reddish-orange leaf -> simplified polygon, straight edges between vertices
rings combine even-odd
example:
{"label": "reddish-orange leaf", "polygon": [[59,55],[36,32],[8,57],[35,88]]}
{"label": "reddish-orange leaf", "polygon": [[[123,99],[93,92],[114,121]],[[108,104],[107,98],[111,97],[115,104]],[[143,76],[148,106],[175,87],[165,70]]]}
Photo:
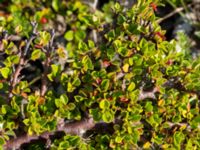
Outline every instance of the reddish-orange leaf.
{"label": "reddish-orange leaf", "polygon": [[159,32],[155,32],[154,34],[161,38],[163,40],[167,39],[166,38],[164,35]]}
{"label": "reddish-orange leaf", "polygon": [[48,22],[47,18],[43,17],[40,19],[40,23],[45,24]]}
{"label": "reddish-orange leaf", "polygon": [[39,97],[37,101],[38,104],[41,105],[45,103],[45,98],[43,97]]}
{"label": "reddish-orange leaf", "polygon": [[40,49],[44,46],[37,44],[36,45],[35,43],[34,47]]}
{"label": "reddish-orange leaf", "polygon": [[122,102],[128,102],[129,100],[129,99],[125,97],[121,97],[120,100]]}
{"label": "reddish-orange leaf", "polygon": [[168,65],[172,65],[173,63],[173,61],[171,59],[167,61],[166,64]]}
{"label": "reddish-orange leaf", "polygon": [[23,92],[22,91],[21,96],[26,99],[28,98],[28,97],[27,93]]}
{"label": "reddish-orange leaf", "polygon": [[111,64],[112,63],[106,60],[104,61],[103,62],[103,67],[107,68],[107,66],[108,68]]}
{"label": "reddish-orange leaf", "polygon": [[156,13],[157,9],[157,5],[156,4],[152,2],[151,4],[150,2],[150,7],[152,7],[152,8]]}
{"label": "reddish-orange leaf", "polygon": [[97,78],[96,81],[97,84],[101,84],[102,80],[103,79]]}

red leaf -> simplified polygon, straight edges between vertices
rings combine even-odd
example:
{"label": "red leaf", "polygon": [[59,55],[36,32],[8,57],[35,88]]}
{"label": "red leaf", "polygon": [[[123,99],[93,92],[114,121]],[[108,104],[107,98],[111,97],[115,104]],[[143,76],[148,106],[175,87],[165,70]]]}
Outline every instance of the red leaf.
{"label": "red leaf", "polygon": [[102,79],[98,78],[96,80],[97,85],[98,83],[99,85],[102,81]]}
{"label": "red leaf", "polygon": [[157,10],[157,5],[156,4],[152,2],[151,4],[150,2],[150,8],[151,6],[156,13]]}
{"label": "red leaf", "polygon": [[112,63],[106,60],[104,61],[103,62],[103,67],[107,68],[107,66],[108,68],[111,64]]}
{"label": "red leaf", "polygon": [[158,36],[163,40],[167,39],[166,38],[164,35],[159,32],[155,32],[154,34]]}
{"label": "red leaf", "polygon": [[45,24],[48,22],[47,18],[43,17],[40,19],[40,23]]}
{"label": "red leaf", "polygon": [[44,46],[37,44],[36,45],[35,43],[34,47],[40,49]]}
{"label": "red leaf", "polygon": [[173,61],[171,59],[167,61],[166,64],[168,65],[172,65],[173,63]]}
{"label": "red leaf", "polygon": [[126,104],[129,100],[129,99],[125,97],[121,97],[120,100],[122,102],[126,102]]}

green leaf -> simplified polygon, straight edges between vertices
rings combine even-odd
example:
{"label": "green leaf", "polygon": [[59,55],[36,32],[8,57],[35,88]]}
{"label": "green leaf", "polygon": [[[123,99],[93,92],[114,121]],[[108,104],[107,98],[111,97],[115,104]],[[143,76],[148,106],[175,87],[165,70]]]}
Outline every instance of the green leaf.
{"label": "green leaf", "polygon": [[117,19],[118,24],[122,24],[126,21],[126,17],[121,14],[120,14]]}
{"label": "green leaf", "polygon": [[35,60],[40,58],[42,53],[40,49],[36,49],[32,52],[31,56],[31,60],[34,60],[35,62]]}
{"label": "green leaf", "polygon": [[7,79],[11,71],[10,72],[10,68],[5,67],[0,69],[1,74],[3,77],[3,78]]}
{"label": "green leaf", "polygon": [[115,2],[114,9],[117,14],[121,9],[121,5],[117,2],[116,4]]}
{"label": "green leaf", "polygon": [[132,34],[139,34],[139,31],[137,29],[138,25],[136,24],[129,24],[128,29],[128,31]]}
{"label": "green leaf", "polygon": [[101,83],[101,89],[103,92],[107,91],[110,85],[110,83],[109,79],[104,79]]}
{"label": "green leaf", "polygon": [[44,45],[42,46],[44,46],[48,44],[51,38],[50,32],[49,34],[47,31],[42,31],[44,32],[40,32],[41,40],[40,42]]}
{"label": "green leaf", "polygon": [[140,137],[139,132],[140,131],[134,130],[134,133],[132,133],[133,138],[133,142],[136,144],[138,141]]}
{"label": "green leaf", "polygon": [[3,85],[4,87],[3,83],[0,83],[0,89],[3,89]]}
{"label": "green leaf", "polygon": [[174,144],[179,150],[181,146],[181,144],[184,140],[185,139],[185,135],[181,132],[177,131],[176,133],[175,131],[173,138]]}
{"label": "green leaf", "polygon": [[186,146],[186,150],[190,150],[193,149],[193,144],[192,139],[189,139],[187,142]]}
{"label": "green leaf", "polygon": [[73,103],[69,103],[68,106],[69,110],[74,110],[76,107],[77,106]]}
{"label": "green leaf", "polygon": [[112,41],[115,37],[115,32],[116,31],[112,30],[106,34],[105,37],[110,41]]}
{"label": "green leaf", "polygon": [[10,58],[10,60],[12,63],[13,64],[18,64],[20,59],[18,55],[13,55],[7,58]]}
{"label": "green leaf", "polygon": [[5,140],[1,137],[0,138],[0,146],[5,144]]}
{"label": "green leaf", "polygon": [[94,68],[92,61],[89,56],[85,55],[87,56],[84,56],[82,60],[83,66],[85,71],[89,70],[93,70]]}
{"label": "green leaf", "polygon": [[60,97],[60,102],[62,102],[65,106],[67,104],[69,100],[67,96],[68,95],[62,94]]}
{"label": "green leaf", "polygon": [[68,81],[67,86],[67,90],[68,92],[72,92],[76,89],[75,88],[70,81],[69,83]]}
{"label": "green leaf", "polygon": [[140,114],[132,114],[130,117],[131,120],[136,122],[141,120],[141,118],[142,118]]}
{"label": "green leaf", "polygon": [[122,46],[122,41],[118,40],[115,40],[113,43],[116,48],[118,48]]}
{"label": "green leaf", "polygon": [[118,52],[121,56],[126,57],[128,54],[128,49],[124,47],[120,47],[118,50]]}
{"label": "green leaf", "polygon": [[10,108],[6,105],[2,105],[1,108],[1,112],[2,114],[6,114],[9,109]]}
{"label": "green leaf", "polygon": [[56,98],[55,101],[56,108],[57,106],[58,108],[63,106],[61,102],[60,103],[60,99]]}
{"label": "green leaf", "polygon": [[53,81],[53,75],[52,74],[48,74],[47,76],[50,81]]}
{"label": "green leaf", "polygon": [[78,49],[82,51],[83,52],[84,52],[88,51],[88,47],[86,43],[82,41],[79,41],[78,45]]}
{"label": "green leaf", "polygon": [[182,121],[182,118],[180,114],[177,114],[173,116],[172,119],[173,122],[177,122],[177,123]]}
{"label": "green leaf", "polygon": [[110,111],[106,111],[102,113],[102,118],[104,122],[109,123],[113,121],[114,119],[114,114]]}
{"label": "green leaf", "polygon": [[74,86],[80,86],[81,85],[81,81],[77,76],[77,79],[76,77],[72,83]]}
{"label": "green leaf", "polygon": [[24,119],[23,122],[26,126],[28,126],[30,122],[30,119]]}
{"label": "green leaf", "polygon": [[195,129],[196,128],[198,128],[198,126],[200,123],[200,115],[199,115],[195,117],[194,117],[190,124],[191,124],[191,127]]}
{"label": "green leaf", "polygon": [[68,41],[72,41],[74,37],[74,33],[71,29],[70,31],[66,32],[64,36],[64,38]]}
{"label": "green leaf", "polygon": [[146,111],[149,112],[153,111],[153,109],[152,102],[150,102],[148,101],[145,106]]}
{"label": "green leaf", "polygon": [[108,109],[110,106],[110,102],[107,100],[102,100],[99,104],[100,108],[103,109]]}
{"label": "green leaf", "polygon": [[57,0],[53,0],[52,2],[52,6],[55,11],[57,12],[59,9],[59,2],[61,1]]}
{"label": "green leaf", "polygon": [[52,72],[53,77],[55,77],[59,74],[61,70],[61,66],[59,65],[53,64],[52,66],[51,64]]}
{"label": "green leaf", "polygon": [[82,30],[77,30],[75,33],[75,38],[78,40],[84,40],[86,36],[86,33]]}
{"label": "green leaf", "polygon": [[68,141],[63,141],[59,143],[59,145],[58,149],[65,149],[70,147],[70,145]]}
{"label": "green leaf", "polygon": [[133,69],[133,73],[135,73],[137,75],[141,75],[143,73],[143,69],[138,67],[136,67]]}
{"label": "green leaf", "polygon": [[131,82],[130,85],[129,85],[127,90],[129,91],[133,91],[135,88],[135,83],[133,82]]}
{"label": "green leaf", "polygon": [[117,143],[121,143],[123,139],[121,136],[116,136],[115,139],[116,144]]}
{"label": "green leaf", "polygon": [[76,102],[79,102],[84,100],[87,99],[79,95],[75,95],[77,96],[74,96]]}
{"label": "green leaf", "polygon": [[10,131],[6,131],[5,134],[9,136],[15,136],[16,138],[16,135],[14,131],[8,130]]}
{"label": "green leaf", "polygon": [[92,40],[88,40],[89,49],[90,48],[94,48],[95,46],[94,42]]}
{"label": "green leaf", "polygon": [[101,115],[102,115],[99,109],[97,108],[95,109],[90,109],[89,111],[95,121],[97,121],[101,120]]}

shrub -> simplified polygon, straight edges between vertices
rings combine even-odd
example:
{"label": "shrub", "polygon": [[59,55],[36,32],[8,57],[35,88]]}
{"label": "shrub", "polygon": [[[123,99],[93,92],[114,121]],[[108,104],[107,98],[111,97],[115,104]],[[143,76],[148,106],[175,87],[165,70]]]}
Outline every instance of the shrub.
{"label": "shrub", "polygon": [[[1,19],[1,37],[0,94],[0,143],[4,149],[20,148],[24,144],[41,138],[46,139],[46,146],[52,149],[136,149],[140,148],[149,149],[191,149],[199,149],[200,134],[199,95],[200,86],[199,73],[199,59],[193,60],[189,52],[187,38],[181,33],[179,41],[166,41],[165,34],[157,22],[157,18],[154,13],[155,7],[161,3],[150,0],[140,0],[133,5],[131,9],[126,10],[118,3],[109,2],[104,7],[102,12],[93,6],[87,5],[78,1],[60,2],[56,0],[50,1],[33,1],[29,4],[26,0],[18,0],[9,4],[10,17]],[[63,33],[57,28],[59,15],[64,22],[65,29]],[[27,149],[35,148],[44,149],[38,143],[26,146]],[[24,13],[20,8],[27,9]],[[52,26],[54,29],[49,30]]]}

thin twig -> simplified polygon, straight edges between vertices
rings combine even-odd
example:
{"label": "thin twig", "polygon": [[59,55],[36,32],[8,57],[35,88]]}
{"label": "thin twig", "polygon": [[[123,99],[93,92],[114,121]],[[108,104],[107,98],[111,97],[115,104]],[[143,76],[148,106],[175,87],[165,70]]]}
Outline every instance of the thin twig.
{"label": "thin twig", "polygon": [[[181,127],[185,126],[187,128],[184,128],[188,131],[191,131],[192,129],[192,127],[187,123],[177,123],[167,122],[167,123],[171,129],[173,126],[180,126]],[[200,125],[199,126],[198,124],[197,129],[200,130]]]}
{"label": "thin twig", "polygon": [[9,35],[8,38],[8,40],[13,41],[19,41],[23,38],[17,35]]}
{"label": "thin twig", "polygon": [[[92,2],[83,1],[83,2],[91,7],[94,12],[96,11],[98,3],[98,0],[95,0]],[[97,33],[97,32],[94,28],[92,31],[93,40],[96,44],[98,42]]]}
{"label": "thin twig", "polygon": [[161,18],[157,20],[157,23],[160,23],[167,19],[180,12],[184,10],[184,7],[181,7],[174,10],[174,11]]}
{"label": "thin twig", "polygon": [[28,83],[27,87],[29,87],[33,84],[37,82],[37,81],[41,79],[41,76],[38,76],[36,77],[31,81]]}
{"label": "thin twig", "polygon": [[37,35],[37,30],[36,32],[38,24],[35,22],[31,22],[31,24],[33,28],[33,30],[31,36],[26,44],[26,46],[24,52],[24,56],[26,56],[28,52],[30,45],[34,39],[35,39]]}
{"label": "thin twig", "polygon": [[44,67],[44,72],[41,77],[42,81],[41,89],[40,94],[42,97],[45,95],[48,88],[48,76],[47,78],[48,73],[51,63],[52,59],[51,61],[51,55],[54,50],[54,48],[53,43],[54,45],[55,32],[53,29],[51,32],[51,37],[50,41],[48,45],[48,50],[46,52],[46,59],[43,65]]}
{"label": "thin twig", "polygon": [[[97,43],[98,41],[97,36],[97,32],[94,28],[92,31],[93,37],[94,42]],[[94,0],[94,2],[92,6],[92,9],[95,11],[97,7],[98,1],[99,0]]]}
{"label": "thin twig", "polygon": [[24,50],[24,52],[22,51],[20,51],[19,56],[20,58],[19,63],[17,67],[14,71],[13,75],[10,82],[10,88],[8,97],[9,101],[11,99],[13,95],[12,92],[17,83],[20,81],[19,77],[20,73],[23,68],[23,66],[25,66],[27,62],[26,60],[25,62],[25,58],[27,54],[30,47],[30,45],[32,42],[36,37],[36,35],[37,23],[32,23],[33,29],[32,34],[28,41]]}
{"label": "thin twig", "polygon": [[88,5],[92,8],[94,9],[92,10],[96,10],[98,4],[98,0],[94,0],[93,2],[84,1],[82,2]]}
{"label": "thin twig", "polygon": [[[182,12],[185,8],[184,7],[181,7],[177,8],[173,11],[165,16],[161,18],[156,21],[158,24],[169,18],[178,13]],[[190,7],[194,4],[190,4],[188,5],[186,6],[189,7]]]}

